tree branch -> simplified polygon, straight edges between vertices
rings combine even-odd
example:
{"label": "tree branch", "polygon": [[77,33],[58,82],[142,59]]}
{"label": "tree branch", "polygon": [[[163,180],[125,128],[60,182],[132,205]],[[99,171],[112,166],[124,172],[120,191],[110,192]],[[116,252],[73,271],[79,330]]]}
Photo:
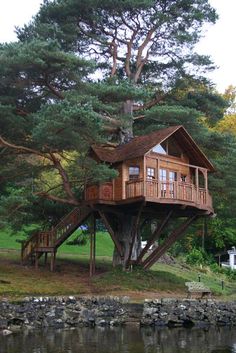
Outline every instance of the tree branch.
{"label": "tree branch", "polygon": [[57,196],[50,194],[49,194],[46,192],[38,192],[33,195],[37,196],[42,197],[49,200],[66,204],[75,205],[73,206],[77,206],[81,203],[80,202],[74,199],[69,199],[61,198]]}
{"label": "tree branch", "polygon": [[115,37],[111,43],[111,50],[110,50],[112,57],[113,63],[111,73],[111,77],[115,76],[117,68],[117,45],[115,41]]}
{"label": "tree branch", "polygon": [[125,62],[125,70],[127,77],[131,78],[132,73],[130,69],[130,61],[132,53],[132,46],[135,38],[138,32],[138,29],[134,30],[131,37],[129,42],[127,42],[127,52]]}
{"label": "tree branch", "polygon": [[22,146],[13,144],[7,141],[1,136],[0,137],[0,147],[4,147],[3,146],[8,148],[17,150],[19,153],[19,151],[25,153],[37,155],[47,159],[52,160],[49,156],[48,154],[38,151],[37,150]]}
{"label": "tree branch", "polygon": [[[137,105],[133,107],[134,112],[135,111],[139,111],[149,109],[154,106],[160,103],[166,96],[166,94],[162,94],[164,95],[157,96],[152,100],[142,105],[138,106]],[[136,118],[133,119],[136,120]]]}
{"label": "tree branch", "polygon": [[75,197],[73,192],[72,192],[68,176],[59,159],[52,153],[50,153],[51,159],[55,167],[58,171],[61,177],[63,185],[63,188],[70,200],[76,203],[77,201]]}
{"label": "tree branch", "polygon": [[64,96],[51,85],[53,84],[50,84],[49,79],[47,74],[45,74],[45,78],[44,83],[45,85],[53,94],[54,95],[58,98],[62,100],[64,99]]}
{"label": "tree branch", "polygon": [[145,49],[150,42],[153,34],[155,32],[156,28],[157,27],[153,27],[153,28],[149,30],[142,44],[139,46],[138,51],[136,58],[136,66],[137,70],[135,74],[135,82],[137,82],[141,74],[142,69],[147,60],[148,56],[148,52],[144,60],[146,61],[143,64],[143,59],[142,57],[144,49]]}

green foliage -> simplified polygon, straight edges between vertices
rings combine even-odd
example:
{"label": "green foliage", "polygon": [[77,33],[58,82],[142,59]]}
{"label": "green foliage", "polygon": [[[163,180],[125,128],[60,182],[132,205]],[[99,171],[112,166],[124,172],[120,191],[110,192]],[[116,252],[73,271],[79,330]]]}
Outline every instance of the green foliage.
{"label": "green foliage", "polygon": [[186,261],[188,264],[197,266],[206,264],[208,260],[207,258],[207,254],[201,250],[197,249],[198,248],[193,248],[186,256]]}
{"label": "green foliage", "polygon": [[[194,53],[194,47],[200,37],[204,24],[216,22],[217,15],[207,0],[124,0],[87,0],[57,0],[45,1],[29,25],[17,30],[19,42],[0,45],[0,128],[2,137],[8,144],[1,145],[0,176],[0,220],[2,227],[10,223],[14,229],[34,223],[43,228],[54,224],[82,199],[85,185],[110,180],[118,174],[107,165],[97,163],[89,157],[89,149],[92,144],[120,141],[118,137],[132,126],[136,135],[142,134],[172,125],[184,125],[213,163],[217,172],[209,178],[217,217],[209,222],[205,242],[206,249],[213,251],[235,245],[235,234],[236,184],[234,175],[236,159],[236,140],[232,135],[233,117],[221,119],[228,106],[232,108],[236,92],[232,86],[224,95],[219,95],[202,75],[213,68],[210,58]],[[196,236],[201,226],[198,222],[198,228],[192,227],[185,239],[174,247],[176,253],[201,247],[201,238]],[[134,122],[130,114],[124,114],[124,102],[135,101]],[[142,43],[146,43],[142,52]]]}
{"label": "green foliage", "polygon": [[210,266],[210,268],[212,272],[226,276],[227,279],[231,281],[235,281],[236,279],[236,271],[231,269],[232,268],[227,268],[221,267],[217,264],[216,263],[212,263]]}
{"label": "green foliage", "polygon": [[82,246],[86,245],[89,239],[89,232],[84,230],[82,230],[80,234],[75,237],[74,239],[67,241],[67,245],[73,245]]}

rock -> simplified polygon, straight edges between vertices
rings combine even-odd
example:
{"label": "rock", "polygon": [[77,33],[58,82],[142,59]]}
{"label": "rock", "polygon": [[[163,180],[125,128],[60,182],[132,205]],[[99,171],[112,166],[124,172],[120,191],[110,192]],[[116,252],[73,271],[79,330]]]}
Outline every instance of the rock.
{"label": "rock", "polygon": [[13,332],[12,331],[7,329],[4,329],[0,331],[0,335],[5,336],[11,335]]}
{"label": "rock", "polygon": [[179,300],[172,298],[145,300],[143,304],[137,304],[128,302],[129,297],[115,297],[111,296],[103,297],[84,297],[77,299],[71,296],[67,298],[63,297],[54,298],[54,297],[25,298],[23,302],[11,303],[5,300],[0,301],[0,325],[1,333],[6,329],[13,331],[18,331],[22,329],[27,329],[47,327],[63,328],[68,327],[70,328],[84,326],[104,326],[108,325],[113,326],[122,325],[125,323],[140,323],[141,325],[170,326],[191,326],[193,325],[203,327],[211,325],[236,325],[236,303],[217,302],[213,300],[186,300]]}

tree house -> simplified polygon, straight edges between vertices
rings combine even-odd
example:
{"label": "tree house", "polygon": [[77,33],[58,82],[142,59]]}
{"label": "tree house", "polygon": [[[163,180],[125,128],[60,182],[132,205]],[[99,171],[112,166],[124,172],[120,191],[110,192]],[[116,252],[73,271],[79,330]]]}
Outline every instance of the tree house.
{"label": "tree house", "polygon": [[141,136],[134,138],[128,143],[115,148],[100,147],[92,146],[92,155],[97,161],[108,163],[118,172],[118,177],[109,182],[99,185],[91,185],[86,187],[85,194],[85,200],[89,202],[97,203],[103,203],[120,205],[140,200],[153,203],[184,206],[187,208],[194,208],[204,210],[213,214],[212,200],[208,190],[208,172],[213,172],[214,168],[211,163],[186,131],[182,126],[176,126],[154,132],[148,135]]}
{"label": "tree house", "polygon": [[[212,199],[208,190],[208,172],[214,172],[214,167],[187,132],[183,126],[175,126],[153,132],[150,134],[133,138],[130,142],[117,147],[97,146],[91,146],[91,156],[99,163],[104,163],[108,164],[117,171],[117,177],[112,180],[96,185],[86,185],[83,204],[68,215],[54,228],[48,232],[41,232],[23,246],[22,255],[23,261],[34,253],[36,268],[38,264],[38,258],[44,253],[51,252],[51,269],[54,268],[55,255],[57,249],[85,219],[92,215],[95,224],[96,217],[102,219],[114,242],[115,248],[113,259],[114,265],[121,264],[128,269],[133,264],[140,264],[146,269],[150,268],[172,245],[175,241],[181,238],[187,229],[196,219],[213,215]],[[143,222],[158,218],[159,224],[150,236],[145,247],[141,250],[141,230]],[[159,239],[168,223],[177,219],[181,218],[182,222],[166,237],[163,242],[150,253],[148,251],[154,243]],[[95,227],[94,225],[91,238],[90,275],[94,272],[95,264]]]}

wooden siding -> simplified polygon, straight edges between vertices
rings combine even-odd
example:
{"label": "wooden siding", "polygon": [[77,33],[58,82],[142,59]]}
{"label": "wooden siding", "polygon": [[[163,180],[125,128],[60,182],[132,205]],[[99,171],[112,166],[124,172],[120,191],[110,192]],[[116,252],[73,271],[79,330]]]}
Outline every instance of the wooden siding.
{"label": "wooden siding", "polygon": [[123,185],[123,175],[122,177],[123,171],[123,167],[122,163],[115,168],[118,172],[119,174],[117,178],[115,179],[114,180],[114,200],[120,200],[122,199]]}
{"label": "wooden siding", "polygon": [[[181,174],[185,175],[190,176],[190,167],[187,165],[182,165],[178,163],[190,164],[189,163],[188,156],[184,155],[180,158],[169,156],[159,154],[152,152],[150,152],[146,157],[146,167],[158,168],[158,160],[159,162],[159,169],[165,169],[179,173],[179,175]],[[157,175],[155,179],[158,179]]]}
{"label": "wooden siding", "polygon": [[[143,196],[149,201],[163,203],[175,204],[177,203],[195,206],[199,208],[212,209],[212,200],[207,188],[207,172],[205,169],[190,165],[189,164],[186,156],[181,158],[166,156],[151,152],[146,156],[129,160],[114,166],[119,173],[118,177],[111,182],[106,183],[99,185],[94,185],[87,187],[84,200],[91,201],[95,200],[110,201],[132,200],[131,199]],[[169,180],[168,175],[166,180],[160,180],[157,173],[161,169],[165,169],[168,171],[173,171],[177,173],[177,180]],[[135,179],[129,180],[129,167],[138,167],[140,168],[139,178]],[[146,176],[146,168],[155,168],[155,178],[148,180]],[[204,185],[199,185],[199,176],[201,173],[204,178]],[[185,181],[181,181],[181,175],[187,176]]]}

